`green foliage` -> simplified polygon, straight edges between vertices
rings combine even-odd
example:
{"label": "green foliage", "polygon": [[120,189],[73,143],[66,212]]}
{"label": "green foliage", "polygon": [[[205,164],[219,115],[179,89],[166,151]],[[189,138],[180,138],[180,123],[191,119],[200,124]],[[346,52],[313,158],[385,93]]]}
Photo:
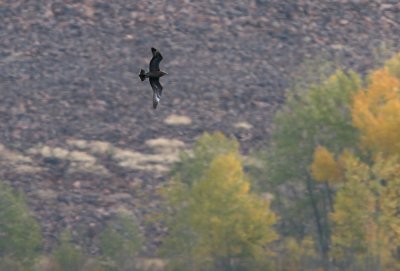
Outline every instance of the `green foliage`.
{"label": "green foliage", "polygon": [[285,106],[277,113],[274,124],[274,129],[272,133],[272,138],[270,146],[266,154],[267,170],[266,174],[268,181],[279,185],[288,181],[298,181],[308,178],[309,174],[309,166],[312,162],[314,150],[317,145],[323,145],[336,153],[348,146],[352,146],[356,142],[357,136],[357,130],[352,126],[350,107],[352,95],[357,91],[360,85],[359,77],[351,71],[348,75],[341,71],[338,71],[321,85],[313,86],[306,92],[299,96],[293,93],[288,96]]}
{"label": "green foliage", "polygon": [[[105,271],[105,270],[102,266],[100,261],[99,260],[95,258],[91,258],[86,261],[85,264],[82,268],[83,270],[81,271]],[[52,271],[54,271],[53,269]]]}
{"label": "green foliage", "polygon": [[375,205],[374,196],[368,184],[363,183],[363,180],[368,180],[370,171],[367,165],[363,164],[354,157],[349,157],[346,162],[348,168],[346,174],[348,181],[338,190],[335,200],[335,210],[330,217],[334,222],[334,226],[333,239],[334,249],[333,253],[342,257],[347,256],[352,253],[360,253],[365,252],[366,248],[367,237],[366,226],[372,221],[367,221],[372,218],[371,213],[374,213]]}
{"label": "green foliage", "polygon": [[351,270],[395,270],[399,269],[400,218],[398,214],[400,203],[400,148],[398,144],[400,125],[399,116],[400,105],[398,92],[400,83],[397,78],[400,64],[398,55],[386,63],[386,67],[377,70],[371,73],[368,79],[368,84],[365,89],[360,89],[354,94],[351,106],[352,120],[353,124],[359,131],[360,136],[354,144],[353,149],[360,147],[361,151],[353,152],[348,149],[344,149],[338,159],[324,147],[318,147],[315,151],[314,162],[311,167],[314,178],[320,181],[327,180],[335,184],[336,193],[333,199],[334,207],[330,217],[332,224],[332,247],[331,256],[340,268]]}
{"label": "green foliage", "polygon": [[385,67],[387,67],[391,75],[395,77],[399,80],[400,80],[400,53],[398,53],[395,55],[385,63]]}
{"label": "green foliage", "polygon": [[142,238],[136,218],[131,214],[120,213],[116,218],[108,223],[106,228],[102,233],[100,237],[100,249],[104,260],[103,261],[106,270],[122,270],[123,266],[128,265],[130,261],[136,257],[142,245]]}
{"label": "green foliage", "polygon": [[69,231],[66,231],[61,234],[60,239],[60,243],[53,253],[53,260],[57,268],[55,269],[62,271],[76,271],[83,270],[83,268],[86,258],[83,251],[78,247],[72,243],[71,235]]}
{"label": "green foliage", "polygon": [[[169,257],[172,263],[170,267],[174,270],[246,270],[265,255],[265,246],[277,237],[271,227],[275,223],[276,217],[269,209],[269,202],[249,192],[250,184],[243,171],[239,156],[237,142],[225,138],[220,132],[211,136],[207,134],[197,141],[193,157],[188,158],[192,163],[182,163],[189,168],[181,168],[184,174],[175,173],[182,178],[175,178],[165,192],[167,198],[173,211],[168,223],[170,234],[163,246],[163,254]],[[192,168],[198,175],[192,175]],[[184,180],[182,176],[194,179]],[[218,154],[217,146],[222,154]],[[193,168],[193,163],[198,165]],[[200,159],[201,163],[195,159]]]}
{"label": "green foliage", "polygon": [[274,270],[279,271],[287,271],[310,270],[315,270],[316,263],[318,263],[318,257],[313,239],[309,235],[303,239],[304,240],[299,241],[291,237],[281,238],[274,246],[274,255],[272,255],[274,262]]}
{"label": "green foliage", "polygon": [[0,264],[7,267],[8,270],[30,270],[33,262],[41,246],[41,235],[39,226],[37,222],[30,212],[22,195],[13,193],[12,189],[0,181],[0,254],[2,258]]}
{"label": "green foliage", "polygon": [[260,186],[274,192],[274,207],[280,214],[280,233],[286,236],[292,236],[301,241],[305,236],[314,236],[322,261],[327,269],[328,259],[330,244],[330,228],[328,214],[332,208],[332,191],[327,183],[315,183],[310,173],[310,166],[313,160],[314,151],[317,146],[321,145],[332,151],[334,155],[340,153],[346,147],[350,148],[356,145],[359,131],[353,126],[351,115],[351,108],[352,98],[361,85],[360,77],[352,71],[346,73],[339,70],[322,83],[314,85],[308,85],[307,88],[290,92],[287,96],[286,103],[276,115],[269,145],[265,152],[261,157],[265,162],[265,169],[257,176],[262,176],[265,180],[257,180]]}
{"label": "green foliage", "polygon": [[279,183],[289,180],[298,180],[300,176],[305,176],[309,175],[309,166],[312,161],[314,150],[317,145],[322,145],[338,154],[344,147],[354,146],[357,139],[357,131],[353,126],[351,119],[350,105],[353,94],[360,88],[360,80],[356,73],[350,72],[346,75],[343,71],[338,71],[321,85],[313,86],[305,93],[299,97],[296,93],[292,93],[288,96],[284,107],[277,113],[274,124],[274,129],[272,133],[272,143],[267,153],[268,171],[268,178]]}
{"label": "green foliage", "polygon": [[180,162],[176,164],[171,174],[175,177],[179,177],[184,183],[190,184],[201,176],[202,176],[204,172],[216,155],[231,153],[239,154],[239,145],[237,141],[233,139],[228,139],[225,135],[220,132],[216,132],[212,134],[204,133],[197,141],[192,151],[181,153]]}
{"label": "green foliage", "polygon": [[21,263],[13,257],[11,256],[3,256],[0,262],[0,270],[3,271],[18,271],[33,270],[33,269],[25,264],[25,265]]}
{"label": "green foliage", "polygon": [[299,93],[300,95],[307,92],[311,86],[319,85],[326,81],[337,69],[337,65],[330,61],[325,61],[330,57],[326,54],[322,53],[313,57],[312,59],[306,59],[297,67],[294,69],[293,76],[290,80],[288,89],[292,92],[293,91]]}
{"label": "green foliage", "polygon": [[[334,211],[330,217],[333,223],[332,245],[333,249],[332,254],[336,261],[344,266],[361,269],[362,266],[369,266],[376,270],[397,270],[400,266],[400,261],[396,260],[400,237],[400,217],[394,214],[393,206],[400,206],[400,200],[398,196],[392,197],[399,194],[400,190],[399,182],[400,178],[400,163],[397,157],[386,158],[379,156],[369,165],[353,155],[348,155],[342,160],[343,170],[343,184],[339,187],[335,198]],[[384,186],[381,181],[385,180]]]}

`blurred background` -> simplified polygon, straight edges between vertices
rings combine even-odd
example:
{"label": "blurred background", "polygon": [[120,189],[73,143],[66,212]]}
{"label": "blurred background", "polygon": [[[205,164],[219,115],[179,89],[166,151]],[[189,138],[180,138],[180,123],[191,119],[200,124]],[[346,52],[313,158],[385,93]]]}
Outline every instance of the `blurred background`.
{"label": "blurred background", "polygon": [[[400,251],[397,150],[400,127],[397,112],[400,71],[399,49],[400,5],[398,1],[352,0],[319,1],[313,0],[264,0],[219,1],[160,0],[146,1],[122,0],[0,0],[0,181],[0,270],[364,270],[399,270]],[[152,46],[159,49],[164,57],[160,67],[169,74],[160,80],[165,90],[157,110],[152,110],[152,92],[148,82],[139,81],[138,73],[141,68],[148,69]],[[340,190],[354,177],[358,186]],[[368,213],[357,214],[340,210],[363,210]]]}

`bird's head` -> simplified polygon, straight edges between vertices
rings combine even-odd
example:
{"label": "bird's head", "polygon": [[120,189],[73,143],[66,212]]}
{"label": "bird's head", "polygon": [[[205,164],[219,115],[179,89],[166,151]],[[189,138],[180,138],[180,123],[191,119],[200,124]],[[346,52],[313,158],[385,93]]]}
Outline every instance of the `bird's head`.
{"label": "bird's head", "polygon": [[160,74],[161,74],[160,77],[165,76],[163,75],[168,75],[168,73],[161,71]]}

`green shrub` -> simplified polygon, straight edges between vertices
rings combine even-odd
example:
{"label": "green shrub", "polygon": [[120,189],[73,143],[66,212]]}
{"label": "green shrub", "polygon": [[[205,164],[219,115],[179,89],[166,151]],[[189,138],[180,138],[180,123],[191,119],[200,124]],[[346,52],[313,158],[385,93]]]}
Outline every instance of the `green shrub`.
{"label": "green shrub", "polygon": [[100,236],[100,250],[102,254],[103,264],[106,269],[110,271],[123,270],[125,267],[133,264],[132,262],[137,255],[142,245],[142,237],[137,220],[132,214],[120,213],[117,218],[109,222],[106,228]]}
{"label": "green shrub", "polygon": [[71,235],[69,231],[64,231],[60,237],[60,243],[58,247],[53,251],[53,260],[56,266],[57,266],[57,270],[64,271],[76,271],[83,270],[82,268],[84,265],[86,258],[84,252],[80,248],[73,244],[71,239]]}
{"label": "green shrub", "polygon": [[30,270],[34,260],[38,254],[41,247],[42,237],[41,239],[40,227],[28,208],[23,195],[14,193],[10,187],[0,181],[0,247],[1,263],[2,267],[7,266],[6,270]]}

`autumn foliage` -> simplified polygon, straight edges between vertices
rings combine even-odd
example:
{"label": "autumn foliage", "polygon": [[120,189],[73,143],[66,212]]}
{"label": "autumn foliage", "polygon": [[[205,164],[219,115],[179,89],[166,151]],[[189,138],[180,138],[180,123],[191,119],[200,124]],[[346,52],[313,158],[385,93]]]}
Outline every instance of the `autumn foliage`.
{"label": "autumn foliage", "polygon": [[354,102],[352,106],[352,117],[354,125],[361,131],[361,143],[364,148],[374,153],[382,153],[386,155],[400,154],[400,144],[399,140],[400,136],[400,80],[390,74],[388,68],[383,68],[373,73],[370,78],[371,82],[367,88],[359,91],[354,98]]}
{"label": "autumn foliage", "polygon": [[336,189],[333,212],[329,215],[332,223],[332,249],[331,254],[340,267],[359,270],[398,270],[400,265],[400,172],[400,81],[396,76],[400,66],[397,55],[387,66],[372,73],[369,78],[367,87],[359,90],[354,96],[353,101],[350,105],[353,124],[360,132],[359,143],[352,148],[356,153],[344,148],[340,157],[335,158],[334,154],[324,147],[319,147],[315,149],[313,162],[310,167],[313,177],[318,181],[327,181],[333,184]]}
{"label": "autumn foliage", "polygon": [[328,181],[331,183],[335,183],[340,177],[340,166],[334,157],[332,153],[328,151],[325,147],[319,146],[315,149],[314,155],[313,162],[311,166],[311,172],[313,177],[318,181]]}
{"label": "autumn foliage", "polygon": [[[170,221],[171,235],[166,241],[164,247],[164,253],[175,260],[176,268],[186,268],[185,270],[223,270],[237,270],[255,262],[266,254],[265,246],[277,238],[277,236],[271,226],[276,222],[276,216],[269,208],[269,201],[250,192],[250,182],[244,173],[239,154],[234,150],[221,154],[215,153],[200,175],[193,180],[181,180],[179,175],[175,178],[166,192],[166,196],[175,212]],[[218,133],[213,135],[206,134],[197,142],[201,145],[204,140],[225,141],[222,145],[230,149],[229,139]],[[203,157],[203,152],[210,153],[209,149],[205,148],[202,152],[197,153],[198,159]]]}
{"label": "autumn foliage", "polygon": [[[400,270],[400,53],[363,80],[354,72],[338,71],[321,83],[309,86],[301,91],[288,94],[286,102],[276,116],[268,148],[254,159],[243,159],[238,142],[219,132],[203,134],[189,151],[183,152],[171,171],[167,182],[159,189],[163,213],[154,218],[166,231],[161,240],[159,255],[167,270],[216,271],[251,271],[255,270],[292,271],[304,270],[317,271],[351,271]],[[108,222],[97,237],[98,255],[87,255],[83,248],[75,245],[72,236],[69,232],[60,235],[58,246],[48,256],[50,263],[47,269],[35,264],[42,244],[39,225],[31,214],[23,197],[0,182],[0,270],[100,270],[114,271],[134,269],[145,245],[142,221],[127,212]],[[256,160],[265,166],[252,174],[244,169],[243,161]],[[257,177],[256,186],[251,181]]]}

